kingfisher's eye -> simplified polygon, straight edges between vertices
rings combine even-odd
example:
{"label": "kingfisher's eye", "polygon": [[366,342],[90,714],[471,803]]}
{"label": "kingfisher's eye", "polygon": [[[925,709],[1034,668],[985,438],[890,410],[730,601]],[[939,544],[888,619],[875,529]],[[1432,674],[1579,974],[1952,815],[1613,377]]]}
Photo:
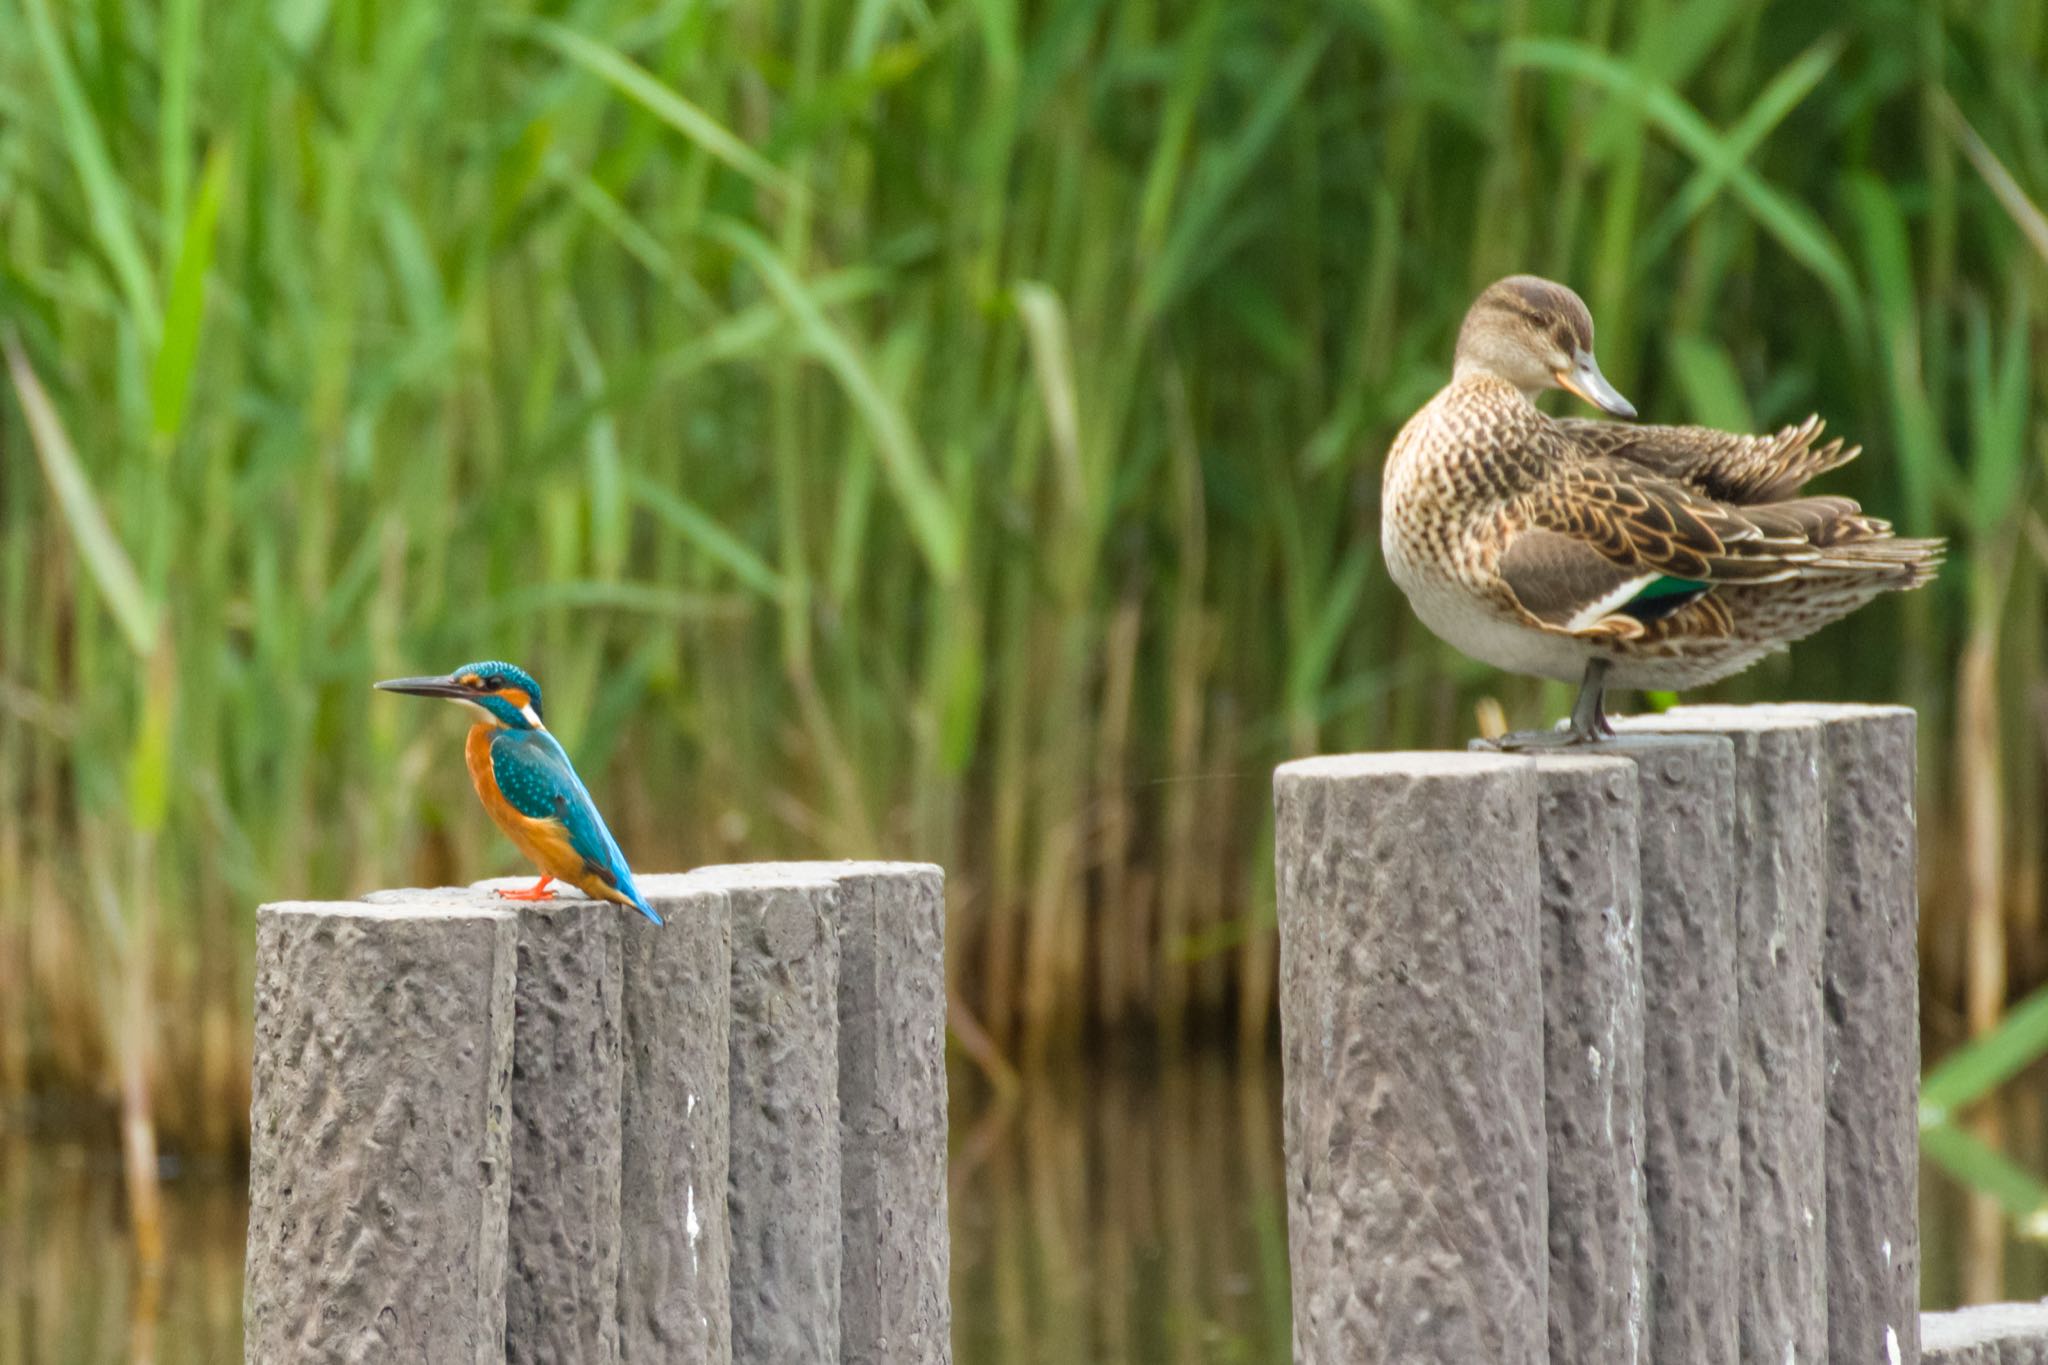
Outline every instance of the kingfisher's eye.
{"label": "kingfisher's eye", "polygon": [[489,691],[495,691],[500,690],[503,684],[502,679],[493,676],[483,679],[481,684],[484,690]]}

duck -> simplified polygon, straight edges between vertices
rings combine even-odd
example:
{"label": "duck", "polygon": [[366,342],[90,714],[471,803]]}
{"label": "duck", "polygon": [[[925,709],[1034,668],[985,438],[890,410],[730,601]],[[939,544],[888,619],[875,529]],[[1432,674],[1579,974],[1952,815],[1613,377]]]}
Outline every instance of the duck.
{"label": "duck", "polygon": [[[1887,593],[1914,589],[1933,579],[1945,553],[1942,539],[1905,538],[1846,496],[1804,493],[1807,482],[1854,459],[1862,448],[1824,437],[1818,415],[1764,435],[1645,423],[1598,367],[1591,311],[1571,288],[1535,275],[1514,275],[1491,284],[1476,298],[1459,329],[1450,381],[1400,428],[1383,466],[1380,543],[1390,576],[1434,635],[1481,662],[1509,672],[1581,684],[1570,717],[1559,729],[1508,735],[1497,743],[1510,750],[1596,743],[1614,737],[1603,706],[1608,688],[1686,690],[1726,678]],[[1563,389],[1621,421],[1546,415],[1534,400],[1549,389]]]}

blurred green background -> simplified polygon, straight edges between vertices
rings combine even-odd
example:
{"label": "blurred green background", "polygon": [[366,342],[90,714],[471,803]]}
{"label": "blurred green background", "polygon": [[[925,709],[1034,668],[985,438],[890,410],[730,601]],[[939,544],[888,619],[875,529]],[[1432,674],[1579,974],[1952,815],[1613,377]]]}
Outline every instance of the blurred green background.
{"label": "blurred green background", "polygon": [[[1930,1118],[1937,1154],[1986,1192],[1975,1240],[1987,1258],[2047,1199],[2003,1121],[1976,1100],[2016,1075],[2048,1036],[2048,1016],[2006,1007],[2042,978],[2044,662],[2043,301],[2048,295],[2048,9],[2036,3],[1300,0],[433,5],[391,0],[0,0],[0,753],[0,1095],[40,1097],[21,1127],[113,1141],[122,1110],[170,1157],[233,1161],[245,1139],[252,908],[262,901],[514,870],[466,788],[455,720],[370,694],[370,679],[506,656],[540,675],[551,720],[642,868],[784,854],[919,856],[947,865],[958,1094],[1004,1096],[1135,1037],[1169,1078],[1222,1045],[1260,1067],[1274,1026],[1268,769],[1311,750],[1461,744],[1488,697],[1524,726],[1561,712],[1566,695],[1461,660],[1414,621],[1376,551],[1379,462],[1398,424],[1446,379],[1454,326],[1479,286],[1517,269],[1564,279],[1590,302],[1605,370],[1649,418],[1765,429],[1819,411],[1866,454],[1824,485],[1954,547],[1945,573],[1715,690],[1724,697],[1897,699],[1921,708],[1927,1055],[1974,1036]],[[1221,1346],[1193,1329],[1159,1348],[1094,1346],[1107,1359],[1266,1359],[1286,1333],[1242,1314]]]}

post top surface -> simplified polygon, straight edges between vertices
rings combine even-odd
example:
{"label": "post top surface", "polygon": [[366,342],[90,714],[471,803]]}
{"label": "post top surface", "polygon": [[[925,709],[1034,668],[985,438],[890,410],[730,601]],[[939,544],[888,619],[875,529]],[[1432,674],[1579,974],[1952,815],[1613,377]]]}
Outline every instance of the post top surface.
{"label": "post top surface", "polygon": [[[813,872],[795,870],[803,864],[777,864],[769,865],[735,864],[728,867],[697,868],[686,872],[644,875],[637,878],[643,893],[651,897],[675,897],[706,893],[722,893],[736,889],[834,890],[838,884],[835,878]],[[775,867],[792,870],[743,875],[737,870],[759,866]]]}
{"label": "post top surface", "polygon": [[271,902],[258,907],[259,916],[346,918],[389,921],[408,920],[467,919],[512,920],[512,911],[469,895],[461,888],[449,888],[437,891],[410,889],[399,892],[379,892],[357,901],[316,901],[306,900]]}
{"label": "post top surface", "polygon": [[[1811,702],[1768,703],[1741,709],[1776,711],[1823,723],[1850,721],[1890,720],[1902,718],[1917,719],[1917,713],[1912,707],[1894,704],[1833,703]],[[1683,710],[1695,708],[1677,708]]]}
{"label": "post top surface", "polygon": [[1590,777],[1614,774],[1632,774],[1635,766],[1631,760],[1618,754],[1603,752],[1597,749],[1587,749],[1582,751],[1533,754],[1522,756],[1525,763],[1539,773],[1546,775],[1583,774]]}
{"label": "post top surface", "polygon": [[1509,755],[1455,751],[1397,751],[1319,756],[1294,760],[1280,765],[1275,771],[1275,780],[1307,781],[1383,777],[1482,779],[1510,775],[1527,770],[1525,762]]}
{"label": "post top surface", "polygon": [[1664,713],[1611,718],[1616,727],[1629,733],[1726,734],[1765,731],[1819,731],[1820,718],[1800,714],[1793,707],[1711,704],[1679,707]]}
{"label": "post top surface", "polygon": [[776,885],[861,878],[944,878],[943,868],[934,863],[878,860],[794,860],[706,865],[684,875],[704,881],[732,885]]}
{"label": "post top surface", "polygon": [[1922,1313],[1920,1317],[1922,1350],[1954,1349],[2007,1341],[2033,1343],[2048,1339],[2048,1302],[2014,1302],[1970,1306],[1952,1311]]}

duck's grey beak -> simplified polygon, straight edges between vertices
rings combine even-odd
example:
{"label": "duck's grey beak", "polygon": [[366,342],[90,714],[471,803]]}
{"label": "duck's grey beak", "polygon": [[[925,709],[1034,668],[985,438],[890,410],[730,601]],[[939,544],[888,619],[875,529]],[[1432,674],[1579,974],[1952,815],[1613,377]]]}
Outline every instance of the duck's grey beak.
{"label": "duck's grey beak", "polygon": [[468,690],[456,684],[451,676],[404,678],[380,681],[373,685],[377,689],[418,696],[465,699],[469,696]]}
{"label": "duck's grey beak", "polygon": [[1576,350],[1570,367],[1555,372],[1559,385],[1606,412],[1631,420],[1637,416],[1637,409],[1617,391],[1601,372],[1593,354],[1586,350]]}

